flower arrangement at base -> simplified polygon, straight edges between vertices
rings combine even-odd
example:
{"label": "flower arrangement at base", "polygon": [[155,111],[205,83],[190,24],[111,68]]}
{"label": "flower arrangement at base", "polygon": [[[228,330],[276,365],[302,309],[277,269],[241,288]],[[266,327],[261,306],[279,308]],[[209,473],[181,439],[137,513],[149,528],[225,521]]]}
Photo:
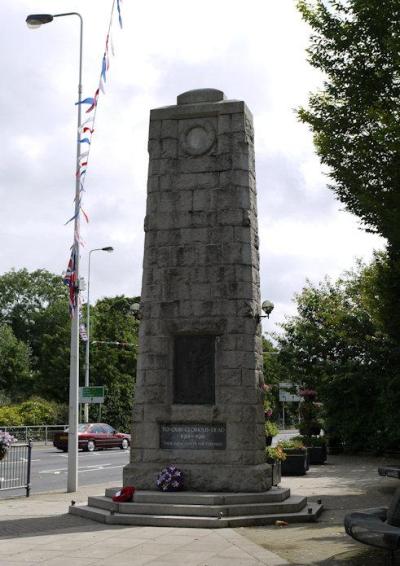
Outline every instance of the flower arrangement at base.
{"label": "flower arrangement at base", "polygon": [[267,458],[267,462],[270,460],[278,461],[282,461],[286,460],[287,456],[282,447],[280,444],[279,444],[274,447],[268,447],[265,449],[265,453]]}
{"label": "flower arrangement at base", "polygon": [[13,436],[8,433],[8,432],[0,430],[0,460],[1,460],[6,456],[8,449],[11,445],[12,444],[16,442],[18,440]]}
{"label": "flower arrangement at base", "polygon": [[156,484],[159,489],[164,492],[179,491],[183,489],[184,483],[184,475],[182,471],[177,468],[173,465],[168,466],[159,473]]}

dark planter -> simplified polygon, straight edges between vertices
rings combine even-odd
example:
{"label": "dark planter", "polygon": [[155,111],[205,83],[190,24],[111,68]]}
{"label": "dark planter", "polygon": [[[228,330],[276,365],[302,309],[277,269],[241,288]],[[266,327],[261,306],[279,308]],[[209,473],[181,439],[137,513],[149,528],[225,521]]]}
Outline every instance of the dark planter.
{"label": "dark planter", "polygon": [[322,445],[324,446],[317,446],[307,447],[307,449],[309,456],[309,463],[312,465],[319,465],[324,464],[327,458],[327,450],[326,445]]}
{"label": "dark planter", "polygon": [[267,458],[267,462],[271,465],[272,479],[272,485],[274,486],[278,486],[281,481],[281,466],[282,462],[279,460],[275,460],[270,458]]}
{"label": "dark planter", "polygon": [[305,475],[309,467],[308,456],[307,448],[303,450],[299,449],[289,449],[285,451],[287,458],[281,464],[281,472],[282,476],[288,475],[290,476]]}
{"label": "dark planter", "polygon": [[271,436],[265,436],[266,446],[271,446],[273,437]]}

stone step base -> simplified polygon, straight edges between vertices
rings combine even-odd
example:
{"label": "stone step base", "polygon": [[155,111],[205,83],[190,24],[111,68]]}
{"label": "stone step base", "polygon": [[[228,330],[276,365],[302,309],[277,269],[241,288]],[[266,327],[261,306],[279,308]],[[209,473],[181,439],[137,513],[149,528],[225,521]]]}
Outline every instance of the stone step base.
{"label": "stone step base", "polygon": [[[162,492],[158,490],[150,491],[143,491],[139,490],[135,491],[134,498],[135,503],[179,504],[186,505],[225,505],[236,504],[269,503],[280,502],[290,497],[290,488],[273,487],[267,491],[259,493],[243,492],[234,493],[204,492],[193,492],[189,491],[173,492]],[[121,489],[119,486],[105,489],[105,496],[111,498],[115,493]]]}
{"label": "stone step base", "polygon": [[284,501],[273,503],[247,503],[224,505],[181,504],[171,503],[137,503],[136,501],[132,503],[114,503],[110,497],[89,497],[88,502],[88,506],[107,510],[119,514],[148,515],[167,516],[165,515],[184,516],[211,517],[217,518],[241,516],[274,514],[300,512],[306,505],[307,501],[305,497],[291,496]]}
{"label": "stone step base", "polygon": [[138,526],[192,527],[195,528],[220,528],[252,526],[273,524],[279,520],[291,523],[316,521],[322,510],[322,505],[310,503],[300,511],[295,513],[284,513],[260,515],[253,515],[230,517],[223,517],[219,518],[213,517],[166,515],[143,515],[137,514],[115,513],[97,507],[85,506],[70,506],[69,513],[99,522],[109,524],[116,524]]}
{"label": "stone step base", "polygon": [[70,506],[69,513],[107,524],[120,524],[142,526],[194,527],[199,528],[220,528],[272,524],[279,520],[290,522],[304,522],[315,521],[322,511],[322,505],[307,502],[307,498],[300,496],[290,496],[290,490],[282,488],[273,488],[267,492],[258,494],[250,493],[195,493],[191,492],[165,493],[157,491],[136,491],[133,503],[116,503],[110,498],[119,488],[106,489],[106,497],[89,497],[88,506]]}

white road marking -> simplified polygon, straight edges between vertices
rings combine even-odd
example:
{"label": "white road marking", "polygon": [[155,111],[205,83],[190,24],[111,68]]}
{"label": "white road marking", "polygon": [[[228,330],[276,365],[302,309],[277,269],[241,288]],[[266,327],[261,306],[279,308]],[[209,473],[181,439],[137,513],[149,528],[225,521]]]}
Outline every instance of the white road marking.
{"label": "white road marking", "polygon": [[[123,465],[119,466],[112,466],[109,462],[104,464],[90,465],[78,467],[78,472],[93,471],[95,471],[105,469],[111,469],[117,467],[123,467]],[[41,470],[37,473],[41,474],[54,473],[59,473],[67,471],[68,468],[55,468],[57,469]]]}
{"label": "white road marking", "polygon": [[[123,468],[124,466],[122,463],[121,465],[113,466],[110,465],[106,468],[105,467],[100,465],[98,466],[85,467],[88,469],[84,469],[80,468],[78,469],[78,473],[96,472],[99,471],[106,469],[107,470],[114,469]],[[49,470],[41,471],[40,470],[39,475],[44,474],[49,474],[58,475],[62,473],[67,473],[67,468],[62,468],[64,469],[54,470]]]}
{"label": "white road marking", "polygon": [[[98,468],[96,469],[78,470],[79,473],[81,473],[97,471],[102,468]],[[111,466],[107,468],[107,470],[112,469],[122,468],[125,466],[123,465],[120,465],[116,466]]]}

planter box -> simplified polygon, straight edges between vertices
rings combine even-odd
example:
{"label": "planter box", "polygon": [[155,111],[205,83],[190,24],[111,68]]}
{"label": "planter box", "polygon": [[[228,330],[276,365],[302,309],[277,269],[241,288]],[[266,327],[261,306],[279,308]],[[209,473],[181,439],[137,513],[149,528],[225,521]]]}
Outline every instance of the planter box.
{"label": "planter box", "polygon": [[286,460],[282,461],[281,472],[282,476],[289,475],[305,475],[309,467],[308,456],[307,450],[294,449],[292,450],[284,450],[287,456]]}
{"label": "planter box", "polygon": [[312,465],[319,465],[324,464],[327,458],[327,449],[325,445],[323,446],[319,446],[307,447],[307,449],[309,456],[309,463]]}
{"label": "planter box", "polygon": [[271,465],[272,479],[272,485],[274,486],[278,486],[281,481],[281,466],[282,462],[280,460],[276,460],[268,458],[267,457],[267,462]]}

